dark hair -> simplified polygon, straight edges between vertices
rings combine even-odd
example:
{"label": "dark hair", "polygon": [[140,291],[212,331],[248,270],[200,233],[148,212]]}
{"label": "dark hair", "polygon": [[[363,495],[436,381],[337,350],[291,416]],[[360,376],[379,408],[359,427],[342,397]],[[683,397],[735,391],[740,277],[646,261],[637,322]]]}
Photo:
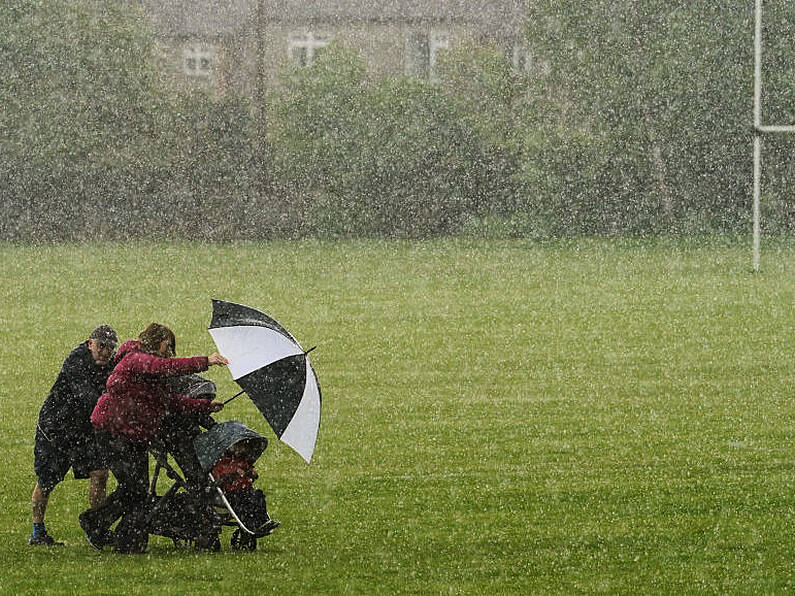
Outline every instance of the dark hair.
{"label": "dark hair", "polygon": [[143,331],[139,334],[138,339],[141,345],[142,351],[152,354],[157,354],[160,346],[161,342],[165,340],[169,342],[170,352],[173,357],[176,353],[176,341],[174,333],[168,328],[163,325],[153,322]]}
{"label": "dark hair", "polygon": [[118,338],[114,329],[108,325],[101,325],[93,330],[89,336],[90,339],[100,346],[106,346],[115,349],[118,344]]}

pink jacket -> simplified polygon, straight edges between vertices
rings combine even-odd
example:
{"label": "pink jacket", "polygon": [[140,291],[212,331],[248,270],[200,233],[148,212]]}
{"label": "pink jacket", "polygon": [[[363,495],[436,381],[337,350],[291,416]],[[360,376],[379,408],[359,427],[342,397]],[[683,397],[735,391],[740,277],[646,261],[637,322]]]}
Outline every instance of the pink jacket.
{"label": "pink jacket", "polygon": [[187,413],[211,413],[211,401],[204,399],[194,399],[170,392],[164,378],[206,371],[208,367],[208,358],[204,356],[181,358],[164,358],[142,352],[139,342],[130,339],[120,347],[117,353],[118,363],[108,378],[105,392],[100,398],[91,416],[91,421],[94,428],[134,443],[147,444],[159,429],[162,418],[169,412]]}

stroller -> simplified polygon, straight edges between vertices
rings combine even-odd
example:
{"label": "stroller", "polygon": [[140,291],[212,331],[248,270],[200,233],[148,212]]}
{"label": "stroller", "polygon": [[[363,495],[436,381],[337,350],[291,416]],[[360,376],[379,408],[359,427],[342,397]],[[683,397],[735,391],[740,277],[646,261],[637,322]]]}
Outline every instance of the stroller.
{"label": "stroller", "polygon": [[[202,550],[219,551],[221,547],[220,537],[224,526],[235,527],[229,544],[233,550],[256,550],[258,539],[272,532],[278,524],[275,520],[261,528],[248,528],[242,520],[240,512],[236,511],[212,474],[213,467],[228,448],[236,444],[244,445],[252,462],[258,459],[268,446],[267,438],[246,427],[242,422],[232,421],[217,423],[208,416],[201,421],[182,418],[164,421],[162,434],[150,447],[150,453],[155,460],[155,467],[149,491],[148,533],[170,538],[178,548],[194,548]],[[191,384],[184,393],[193,397],[205,397],[211,399],[215,396],[215,384],[195,375],[185,381]],[[163,495],[157,495],[157,485],[161,472],[174,482]],[[179,470],[167,461],[170,453]],[[271,520],[264,510],[265,519]],[[208,429],[203,433],[200,427]]]}

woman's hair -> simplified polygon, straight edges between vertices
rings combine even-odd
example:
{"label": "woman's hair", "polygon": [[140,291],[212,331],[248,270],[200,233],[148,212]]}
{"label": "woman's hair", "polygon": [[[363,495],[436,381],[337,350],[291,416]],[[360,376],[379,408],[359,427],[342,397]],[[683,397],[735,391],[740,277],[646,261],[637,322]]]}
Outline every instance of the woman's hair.
{"label": "woman's hair", "polygon": [[176,355],[176,341],[174,333],[168,328],[160,324],[153,322],[143,331],[139,334],[138,339],[140,343],[142,351],[152,354],[157,354],[162,341],[167,340],[170,349],[168,355],[172,357]]}

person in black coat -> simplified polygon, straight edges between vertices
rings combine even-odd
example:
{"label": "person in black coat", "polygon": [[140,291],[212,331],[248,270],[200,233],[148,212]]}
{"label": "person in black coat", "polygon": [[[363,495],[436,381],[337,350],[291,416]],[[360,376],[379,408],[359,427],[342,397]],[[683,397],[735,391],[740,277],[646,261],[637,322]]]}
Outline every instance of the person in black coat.
{"label": "person in black coat", "polygon": [[104,501],[108,471],[102,455],[96,444],[90,417],[100,395],[104,392],[107,380],[114,367],[113,355],[118,344],[117,334],[110,326],[102,325],[91,332],[88,339],[72,350],[65,360],[53,386],[39,413],[35,435],[34,468],[37,480],[32,497],[33,531],[28,540],[29,545],[62,545],[48,534],[44,519],[51,492],[64,478],[71,467],[76,479],[90,478],[89,505],[95,508]]}

